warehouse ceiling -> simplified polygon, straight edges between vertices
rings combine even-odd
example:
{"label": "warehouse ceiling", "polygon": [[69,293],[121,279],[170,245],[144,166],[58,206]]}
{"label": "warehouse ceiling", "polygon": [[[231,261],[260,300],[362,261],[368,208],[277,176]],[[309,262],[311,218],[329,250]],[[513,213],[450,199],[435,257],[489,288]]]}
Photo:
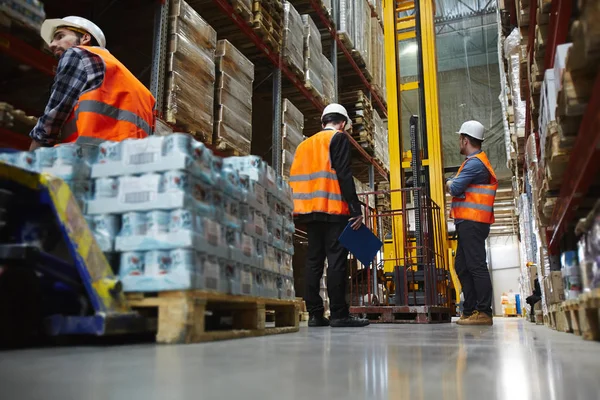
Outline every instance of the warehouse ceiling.
{"label": "warehouse ceiling", "polygon": [[[459,152],[456,132],[464,121],[474,119],[482,122],[487,129],[483,148],[502,183],[503,193],[507,198],[497,208],[501,214],[492,234],[513,234],[515,229],[514,205],[510,203],[508,197],[512,198],[510,179],[511,173],[507,167],[501,106],[498,97],[501,91],[498,64],[498,38],[497,7],[496,0],[437,0],[435,21],[436,51],[438,66],[439,109],[443,148],[444,167],[459,166],[465,158]],[[417,44],[416,39],[399,42],[399,59],[401,83],[417,81]],[[417,89],[401,92],[401,125],[404,151],[410,149],[409,127],[408,123],[410,116],[419,114],[419,99]],[[399,15],[401,17],[414,14],[414,9]]]}
{"label": "warehouse ceiling", "polygon": [[[498,32],[495,0],[486,1],[480,0],[441,0],[436,2],[436,41],[439,72],[463,68],[479,66],[497,62],[497,48]],[[416,43],[414,39],[400,43],[399,53],[402,76],[417,75]],[[400,14],[401,17],[414,14],[414,9]]]}
{"label": "warehouse ceiling", "polygon": [[[435,29],[436,33],[436,50],[438,68],[439,105],[443,144],[444,166],[459,166],[463,159],[457,150],[457,139],[455,133],[463,122],[470,119],[480,120],[488,130],[484,147],[499,177],[510,178],[510,172],[506,165],[504,134],[501,115],[501,106],[498,99],[501,90],[498,63],[498,30],[496,0],[437,0],[436,5]],[[417,81],[417,41],[413,39],[399,42],[399,59],[401,82]],[[409,150],[408,121],[410,115],[419,114],[419,104],[417,90],[402,92],[402,126],[404,150]],[[414,9],[398,15],[401,17],[413,14]]]}

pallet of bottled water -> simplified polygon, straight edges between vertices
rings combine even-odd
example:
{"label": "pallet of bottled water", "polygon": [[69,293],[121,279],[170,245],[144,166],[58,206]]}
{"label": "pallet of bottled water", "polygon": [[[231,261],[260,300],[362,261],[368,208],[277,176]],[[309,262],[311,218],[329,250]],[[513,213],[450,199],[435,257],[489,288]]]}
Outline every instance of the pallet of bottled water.
{"label": "pallet of bottled water", "polygon": [[77,198],[98,243],[119,275],[125,292],[151,292],[171,290],[199,289],[234,294],[290,299],[295,298],[292,267],[294,226],[292,216],[293,203],[290,188],[286,182],[276,177],[272,169],[259,157],[254,156],[221,158],[189,135],[173,134],[168,136],[118,142],[103,142],[94,147],[71,144],[22,153],[2,154],[0,160],[31,171],[49,173],[65,180]]}

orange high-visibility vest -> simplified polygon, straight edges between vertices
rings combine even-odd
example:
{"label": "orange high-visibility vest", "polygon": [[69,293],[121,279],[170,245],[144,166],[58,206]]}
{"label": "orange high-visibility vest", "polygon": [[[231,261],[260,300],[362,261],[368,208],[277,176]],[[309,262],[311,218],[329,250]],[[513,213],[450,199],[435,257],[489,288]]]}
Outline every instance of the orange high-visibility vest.
{"label": "orange high-visibility vest", "polygon": [[350,215],[349,208],[341,193],[341,190],[335,170],[331,167],[330,152],[330,146],[332,139],[337,132],[333,130],[324,130],[307,139],[298,146],[290,171],[290,177],[289,181],[293,192],[294,210],[294,215],[308,214],[316,212],[338,215]]}
{"label": "orange high-visibility vest", "polygon": [[114,141],[120,141],[130,138],[145,138],[154,131],[155,119],[153,112],[155,100],[150,92],[125,66],[106,50],[98,47],[79,46],[79,48],[102,57],[105,67],[105,73],[103,81],[99,87],[83,93],[79,98],[72,112],[62,129],[61,135],[62,143],[74,142],[79,136],[87,136]]}
{"label": "orange high-visibility vest", "polygon": [[[495,222],[493,209],[498,183],[495,173],[485,153],[481,152],[474,156],[482,162],[491,175],[490,184],[471,184],[466,187],[464,200],[453,196],[450,217],[457,219],[462,219],[491,224]],[[467,158],[460,167],[456,177],[458,177],[469,158]]]}

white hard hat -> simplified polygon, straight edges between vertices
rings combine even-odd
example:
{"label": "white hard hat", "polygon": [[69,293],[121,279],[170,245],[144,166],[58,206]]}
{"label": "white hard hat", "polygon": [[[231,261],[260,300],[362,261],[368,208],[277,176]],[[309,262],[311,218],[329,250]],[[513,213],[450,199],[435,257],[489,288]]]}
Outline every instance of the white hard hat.
{"label": "white hard hat", "polygon": [[464,134],[472,137],[479,140],[484,141],[484,132],[485,128],[480,122],[473,120],[462,123],[460,130],[456,133],[460,134]]}
{"label": "white hard hat", "polygon": [[327,105],[324,110],[322,114],[321,121],[322,121],[325,115],[334,113],[343,115],[347,120],[347,124],[346,128],[350,127],[352,124],[352,122],[349,116],[347,110],[341,105],[336,103],[332,103],[328,105]]}
{"label": "white hard hat", "polygon": [[44,40],[49,46],[53,40],[55,32],[59,27],[74,27],[85,31],[95,38],[101,48],[106,48],[106,40],[103,32],[97,25],[87,19],[76,16],[69,16],[61,19],[48,19],[43,22],[40,33],[43,40]]}

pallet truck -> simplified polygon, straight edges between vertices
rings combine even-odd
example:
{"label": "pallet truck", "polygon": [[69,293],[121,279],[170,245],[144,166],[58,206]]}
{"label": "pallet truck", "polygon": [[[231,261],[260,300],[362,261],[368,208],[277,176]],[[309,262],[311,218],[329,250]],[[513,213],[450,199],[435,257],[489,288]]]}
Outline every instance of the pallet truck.
{"label": "pallet truck", "polygon": [[32,172],[1,162],[0,164],[0,345],[23,342],[37,336],[84,335],[94,335],[98,336],[147,332],[150,328],[147,320],[129,307],[122,290],[122,286],[96,241],[69,186],[61,179],[49,175]]}

